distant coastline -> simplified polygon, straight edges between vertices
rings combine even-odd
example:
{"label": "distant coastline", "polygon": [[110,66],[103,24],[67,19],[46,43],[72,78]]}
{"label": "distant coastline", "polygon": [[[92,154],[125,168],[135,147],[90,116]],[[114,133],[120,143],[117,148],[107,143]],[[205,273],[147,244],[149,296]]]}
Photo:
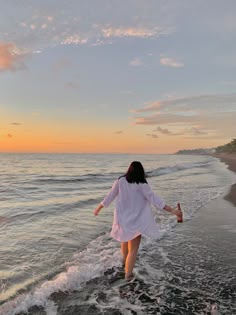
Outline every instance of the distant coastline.
{"label": "distant coastline", "polygon": [[216,147],[217,148],[208,148],[190,149],[183,149],[176,152],[175,154],[192,155],[203,155],[222,154],[231,154],[235,155],[236,153],[236,139],[233,139],[232,141],[224,145]]}
{"label": "distant coastline", "polygon": [[199,148],[201,149],[185,149],[177,151],[175,154],[186,155],[206,155],[213,154],[217,151],[214,149],[205,149]]}
{"label": "distant coastline", "polygon": [[[175,154],[190,155],[209,155],[218,158],[219,160],[227,165],[229,170],[236,173],[236,139],[233,139],[231,142],[221,146],[211,149],[202,149],[184,150],[180,150]],[[236,183],[231,186],[231,187],[224,199],[230,202],[236,207]]]}
{"label": "distant coastline", "polygon": [[[236,138],[229,143],[225,145],[212,149],[203,149],[183,150],[176,152],[176,154],[189,155],[209,155],[217,158],[222,162],[226,164],[229,170],[236,173]],[[231,186],[231,187],[229,191],[225,197],[224,195],[224,199],[230,202],[236,207],[236,183]]]}

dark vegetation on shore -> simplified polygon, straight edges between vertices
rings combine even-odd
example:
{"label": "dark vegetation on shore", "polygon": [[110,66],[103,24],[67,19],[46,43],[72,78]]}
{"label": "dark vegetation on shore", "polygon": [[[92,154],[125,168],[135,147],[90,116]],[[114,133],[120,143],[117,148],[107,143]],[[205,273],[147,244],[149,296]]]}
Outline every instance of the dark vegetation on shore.
{"label": "dark vegetation on shore", "polygon": [[200,148],[198,149],[186,149],[180,150],[177,152],[175,153],[178,154],[187,154],[187,155],[191,154],[195,155],[196,154],[202,155],[205,154],[210,154],[215,152],[215,149],[206,149]]}
{"label": "dark vegetation on shore", "polygon": [[216,148],[215,149],[216,153],[236,153],[236,139],[233,139],[231,142],[224,145],[220,146]]}
{"label": "dark vegetation on shore", "polygon": [[232,141],[224,145],[216,147],[217,148],[203,149],[205,148],[193,149],[186,149],[180,150],[175,154],[197,154],[201,155],[205,154],[222,153],[236,153],[236,139],[233,139]]}

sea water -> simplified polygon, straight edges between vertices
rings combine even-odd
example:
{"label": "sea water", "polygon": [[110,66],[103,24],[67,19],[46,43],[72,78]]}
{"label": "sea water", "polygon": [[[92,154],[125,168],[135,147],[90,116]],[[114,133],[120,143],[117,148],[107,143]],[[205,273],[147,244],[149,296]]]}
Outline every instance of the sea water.
{"label": "sea water", "polygon": [[[184,222],[191,220],[200,208],[227,191],[229,187],[234,181],[234,177],[224,164],[212,156],[182,155],[147,155],[113,154],[5,154],[0,154],[0,315],[11,315],[26,311],[34,305],[42,306],[47,314],[57,314],[55,305],[50,299],[50,295],[56,292],[68,292],[82,288],[89,280],[103,275],[109,268],[121,266],[121,257],[119,249],[119,244],[111,239],[109,234],[112,222],[114,204],[108,208],[101,211],[99,216],[95,217],[93,211],[110,189],[114,180],[125,173],[131,161],[138,160],[143,163],[147,176],[148,181],[154,191],[165,200],[168,205],[176,206],[179,201],[184,212]],[[162,210],[153,208],[154,215],[161,230],[160,238],[170,235],[176,225],[176,217],[169,214]],[[159,240],[144,239],[142,243],[146,250]]]}

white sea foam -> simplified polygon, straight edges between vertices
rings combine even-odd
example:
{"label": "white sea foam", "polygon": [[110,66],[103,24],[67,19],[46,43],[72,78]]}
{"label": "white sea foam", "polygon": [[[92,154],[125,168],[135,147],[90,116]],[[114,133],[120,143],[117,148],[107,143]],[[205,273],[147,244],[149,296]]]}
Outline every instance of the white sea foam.
{"label": "white sea foam", "polygon": [[199,162],[182,164],[178,164],[171,166],[165,167],[161,167],[155,170],[148,172],[148,176],[152,177],[153,176],[158,176],[163,175],[180,171],[185,170],[196,168],[205,167],[209,166],[212,162],[213,161],[208,161],[210,162]]}
{"label": "white sea foam", "polygon": [[[64,265],[66,271],[59,274],[53,279],[49,281],[46,281],[36,288],[31,292],[19,295],[14,299],[4,304],[0,307],[0,315],[16,315],[20,312],[26,312],[33,306],[43,307],[48,315],[55,315],[57,312],[57,305],[48,298],[54,293],[59,292],[68,292],[82,288],[88,281],[101,276],[111,267],[120,267],[122,264],[122,258],[120,253],[119,244],[111,239],[108,233],[107,234],[100,236],[91,242],[86,249],[78,253],[74,254],[70,262],[66,262]],[[141,253],[142,251],[142,246],[152,245],[153,239],[145,238],[141,247]],[[161,230],[160,237],[161,239],[170,229],[169,224],[165,229],[164,225]]]}
{"label": "white sea foam", "polygon": [[59,292],[67,292],[79,289],[87,282],[90,280],[103,275],[105,271],[109,269],[111,266],[116,267],[121,266],[121,259],[120,250],[116,248],[118,244],[110,239],[107,235],[103,235],[92,241],[86,249],[75,255],[71,262],[65,264],[66,268],[66,271],[59,274],[54,279],[43,283],[32,292],[20,295],[14,299],[6,303],[0,307],[0,315],[15,315],[21,312],[26,312],[31,307],[36,305],[40,307],[44,307],[50,315],[56,314],[56,306],[49,298],[52,293]]}

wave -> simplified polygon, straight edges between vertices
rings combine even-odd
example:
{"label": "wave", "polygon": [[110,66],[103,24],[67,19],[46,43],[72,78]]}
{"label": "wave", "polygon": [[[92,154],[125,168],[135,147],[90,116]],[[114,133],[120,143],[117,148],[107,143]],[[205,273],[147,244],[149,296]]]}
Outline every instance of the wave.
{"label": "wave", "polygon": [[[93,206],[101,201],[101,200],[100,196],[99,198],[91,198],[83,200],[81,200],[73,202],[66,202],[64,201],[52,204],[48,203],[46,203],[43,205],[39,204],[32,207],[31,204],[28,208],[26,204],[24,207],[26,211],[19,213],[11,215],[7,218],[5,218],[6,222],[9,223],[13,221],[18,223],[18,224],[23,221],[37,218],[46,216],[48,219],[48,217],[57,215],[60,213],[76,210],[78,210],[86,206],[90,206],[91,205]],[[2,223],[1,220],[1,216],[0,219],[0,223]]]}
{"label": "wave", "polygon": [[[108,180],[110,181],[115,179],[123,175],[122,173],[115,172],[112,172],[108,173],[89,173],[81,175],[75,176],[44,176],[36,179],[33,181],[37,183],[48,184],[67,184],[81,182],[85,182],[83,181],[90,182],[105,182],[103,181]],[[177,164],[172,166],[162,167],[152,170],[147,172],[147,177],[151,177],[164,175],[184,170],[195,168],[207,167],[208,166],[212,163],[212,161],[210,162],[199,162],[183,164]]]}
{"label": "wave", "polygon": [[72,262],[66,263],[64,267],[68,267],[66,271],[59,274],[52,280],[46,281],[33,291],[28,293],[22,294],[7,302],[0,306],[0,315],[15,315],[23,312],[27,312],[31,307],[35,306],[42,307],[46,309],[51,306],[50,296],[54,293],[61,292],[70,292],[82,288],[86,282],[95,278],[103,276],[108,269],[112,267],[119,267],[122,265],[122,261],[119,248],[117,250],[117,242],[111,240],[108,235],[101,235],[89,244],[87,248],[74,256]]}
{"label": "wave", "polygon": [[89,181],[99,181],[110,180],[113,178],[119,177],[122,174],[118,173],[108,173],[104,174],[100,173],[90,174],[89,173],[87,174],[76,176],[64,176],[42,177],[35,180],[35,182],[39,183],[48,184],[64,184],[80,182]]}
{"label": "wave", "polygon": [[178,164],[171,166],[165,167],[161,167],[151,171],[147,172],[147,177],[152,177],[164,175],[180,171],[196,168],[207,167],[211,164],[213,163],[211,162],[194,162],[196,163]]}

